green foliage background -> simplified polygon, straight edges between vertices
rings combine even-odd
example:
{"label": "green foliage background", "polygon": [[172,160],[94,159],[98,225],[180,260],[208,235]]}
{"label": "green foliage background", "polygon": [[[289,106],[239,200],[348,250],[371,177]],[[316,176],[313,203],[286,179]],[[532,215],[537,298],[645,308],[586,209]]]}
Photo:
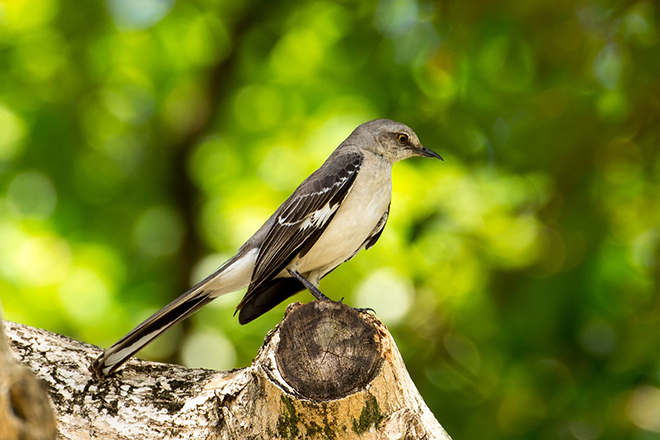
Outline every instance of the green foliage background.
{"label": "green foliage background", "polygon": [[[110,0],[104,1],[0,0],[0,291],[5,317],[106,347],[225,260],[358,123],[382,116],[408,123],[446,162],[414,159],[395,165],[392,216],[379,244],[325,278],[320,287],[332,297],[376,309],[394,334],[414,381],[438,419],[455,439],[660,439],[660,154],[659,4],[650,0],[518,1],[434,2],[425,0],[248,2],[220,0]],[[265,334],[282,318],[284,304],[250,325],[241,328],[232,315],[241,293],[221,298],[141,353],[142,357],[223,369],[249,365]],[[295,299],[310,301],[305,292]]]}

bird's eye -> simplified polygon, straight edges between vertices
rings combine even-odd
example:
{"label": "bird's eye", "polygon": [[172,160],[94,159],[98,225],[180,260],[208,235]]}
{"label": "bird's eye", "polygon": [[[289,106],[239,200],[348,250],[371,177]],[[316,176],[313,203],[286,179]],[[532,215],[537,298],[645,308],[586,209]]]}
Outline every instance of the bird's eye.
{"label": "bird's eye", "polygon": [[409,138],[407,134],[403,133],[399,133],[397,136],[397,139],[400,144],[405,144],[408,142]]}

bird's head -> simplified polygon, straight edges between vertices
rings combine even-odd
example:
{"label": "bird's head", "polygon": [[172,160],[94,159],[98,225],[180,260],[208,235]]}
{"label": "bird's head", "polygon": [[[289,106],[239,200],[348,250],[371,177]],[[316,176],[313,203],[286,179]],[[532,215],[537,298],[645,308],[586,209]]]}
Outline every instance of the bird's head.
{"label": "bird's head", "polygon": [[368,141],[363,144],[365,149],[371,152],[384,157],[391,163],[406,159],[413,156],[432,157],[443,160],[440,155],[422,145],[418,137],[412,129],[404,124],[394,121],[386,119],[376,119],[365,123],[359,126],[355,131],[362,139]]}

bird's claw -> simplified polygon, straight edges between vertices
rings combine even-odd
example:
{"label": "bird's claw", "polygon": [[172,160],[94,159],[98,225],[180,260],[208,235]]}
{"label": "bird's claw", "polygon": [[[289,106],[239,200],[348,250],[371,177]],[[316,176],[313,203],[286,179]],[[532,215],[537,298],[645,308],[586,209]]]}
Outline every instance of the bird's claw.
{"label": "bird's claw", "polygon": [[[374,309],[370,308],[359,308],[348,306],[350,308],[360,313],[371,313],[375,315],[376,315],[376,313]],[[338,304],[344,304],[344,297],[341,297],[338,301],[330,300]]]}
{"label": "bird's claw", "polygon": [[363,313],[371,313],[375,315],[376,315],[376,311],[374,309],[370,308],[352,308],[358,312]]}

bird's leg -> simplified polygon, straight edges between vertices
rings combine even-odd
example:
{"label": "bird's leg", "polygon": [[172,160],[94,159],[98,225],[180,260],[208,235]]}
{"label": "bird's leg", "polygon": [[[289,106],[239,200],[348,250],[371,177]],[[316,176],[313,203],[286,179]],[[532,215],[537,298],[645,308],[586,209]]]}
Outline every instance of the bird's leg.
{"label": "bird's leg", "polygon": [[301,282],[304,286],[317,300],[321,300],[332,301],[331,299],[324,294],[314,285],[295,270],[288,269],[289,274],[296,279]]}
{"label": "bird's leg", "polygon": [[[330,298],[321,292],[317,287],[295,270],[287,269],[290,275],[302,283],[307,290],[318,300],[323,300],[336,302],[343,303],[343,296],[339,301],[335,301]],[[350,307],[359,312],[366,313],[371,312],[375,314],[376,312],[371,308],[356,308]]]}

